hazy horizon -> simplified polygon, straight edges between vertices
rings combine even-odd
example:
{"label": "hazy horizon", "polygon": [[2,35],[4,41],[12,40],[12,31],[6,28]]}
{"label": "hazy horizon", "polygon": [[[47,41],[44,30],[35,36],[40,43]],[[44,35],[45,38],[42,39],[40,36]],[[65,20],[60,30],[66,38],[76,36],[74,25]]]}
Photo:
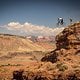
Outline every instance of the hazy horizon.
{"label": "hazy horizon", "polygon": [[11,22],[5,25],[0,26],[0,33],[11,34],[16,35],[29,36],[55,36],[59,33],[65,28],[63,27],[61,27],[51,28],[47,26],[42,26],[44,25],[41,26],[30,23],[26,22],[22,24],[19,22]]}

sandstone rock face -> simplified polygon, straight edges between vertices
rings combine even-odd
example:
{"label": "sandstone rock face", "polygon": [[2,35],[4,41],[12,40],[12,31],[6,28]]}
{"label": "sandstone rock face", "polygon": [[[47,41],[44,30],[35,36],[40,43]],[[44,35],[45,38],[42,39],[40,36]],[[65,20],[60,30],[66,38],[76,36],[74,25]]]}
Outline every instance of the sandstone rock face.
{"label": "sandstone rock face", "polygon": [[80,47],[80,23],[76,23],[74,24],[69,26],[63,30],[60,34],[56,36],[56,45],[58,49],[65,48],[70,48],[68,49],[72,48],[79,49]]}
{"label": "sandstone rock face", "polygon": [[[63,71],[63,70],[68,68],[68,70],[66,70],[66,73],[64,71],[63,74],[62,73],[60,74],[61,76],[62,74],[61,79],[60,80],[80,80],[80,22],[76,22],[78,23],[75,23],[65,28],[60,34],[56,36],[56,49],[43,57],[41,60],[42,61],[48,62],[52,62],[52,63],[56,64],[59,69],[59,70]],[[61,66],[61,64],[64,64],[67,66]],[[57,74],[57,76],[59,72],[58,70]],[[58,64],[59,62],[60,64]],[[66,74],[66,78],[65,77]],[[59,80],[59,77],[58,79]]]}
{"label": "sandstone rock face", "polygon": [[[67,27],[58,35],[57,34],[55,41],[56,39],[56,48],[57,46],[56,50],[55,50],[48,54],[44,57],[43,56],[42,61],[49,61],[53,63],[59,61],[63,59],[64,62],[64,57],[66,59],[68,57],[74,61],[75,58],[76,60],[80,58],[80,56],[76,56],[79,55],[80,55],[80,22],[76,22],[78,23],[75,23]],[[74,58],[71,58],[71,56],[74,56]]]}

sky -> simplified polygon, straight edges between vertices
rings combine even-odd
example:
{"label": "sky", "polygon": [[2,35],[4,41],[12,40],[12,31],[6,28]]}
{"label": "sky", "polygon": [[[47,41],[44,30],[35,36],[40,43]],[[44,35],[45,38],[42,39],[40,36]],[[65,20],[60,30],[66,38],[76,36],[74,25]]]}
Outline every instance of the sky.
{"label": "sky", "polygon": [[0,0],[0,25],[4,25],[9,23],[12,22],[20,22],[22,24],[26,22],[31,23],[35,25],[46,26],[48,26],[52,28],[56,26],[57,20],[58,17],[62,17],[64,20],[65,24],[68,24],[69,22],[69,18],[72,18],[74,22],[79,21],[80,19],[80,0]]}

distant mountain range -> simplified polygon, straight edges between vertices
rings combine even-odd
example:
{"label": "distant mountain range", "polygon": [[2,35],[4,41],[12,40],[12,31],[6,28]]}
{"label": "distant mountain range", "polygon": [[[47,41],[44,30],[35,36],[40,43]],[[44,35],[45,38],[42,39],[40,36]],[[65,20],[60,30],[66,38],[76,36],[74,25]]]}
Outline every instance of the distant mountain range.
{"label": "distant mountain range", "polygon": [[6,34],[0,34],[0,55],[4,55],[5,54],[6,55],[8,53],[20,52],[24,52],[27,51],[25,52],[38,51],[45,51],[45,47],[44,49],[43,47],[36,44],[30,40],[24,37],[12,35]]}
{"label": "distant mountain range", "polygon": [[55,36],[27,36],[27,38],[34,42],[55,42]]}

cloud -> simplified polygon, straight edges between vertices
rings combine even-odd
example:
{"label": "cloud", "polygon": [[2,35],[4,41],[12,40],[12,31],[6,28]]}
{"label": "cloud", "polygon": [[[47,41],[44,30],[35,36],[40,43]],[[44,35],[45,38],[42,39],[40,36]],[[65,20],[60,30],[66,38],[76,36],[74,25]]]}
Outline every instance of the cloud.
{"label": "cloud", "polygon": [[47,36],[51,36],[54,35],[52,36],[59,34],[64,28],[65,27],[58,28],[54,28],[54,29],[49,27],[43,26],[34,25],[30,23],[27,22],[23,24],[21,24],[18,22],[11,22],[7,24],[7,28],[8,30],[17,31],[21,33],[24,33],[30,35],[34,35],[38,36],[39,35]]}
{"label": "cloud", "polygon": [[9,22],[7,26],[9,26],[6,28],[11,29],[13,30],[14,29],[19,29],[24,26],[22,25],[18,22],[10,22],[10,24]]}

